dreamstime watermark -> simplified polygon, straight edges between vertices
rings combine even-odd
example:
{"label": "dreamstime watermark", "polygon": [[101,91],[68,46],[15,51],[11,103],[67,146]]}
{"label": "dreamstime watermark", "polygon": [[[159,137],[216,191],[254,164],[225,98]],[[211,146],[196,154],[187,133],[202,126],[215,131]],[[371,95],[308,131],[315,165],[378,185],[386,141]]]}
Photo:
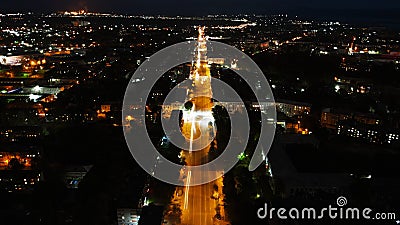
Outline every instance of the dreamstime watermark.
{"label": "dreamstime watermark", "polygon": [[[145,124],[146,104],[152,89],[156,82],[168,71],[180,65],[194,62],[197,41],[187,41],[170,46],[156,53],[141,64],[132,77],[126,90],[123,104],[122,115],[125,139],[134,158],[143,169],[157,179],[175,185],[186,185],[193,186],[208,183],[217,179],[232,168],[239,161],[238,157],[246,148],[249,138],[250,126],[246,109],[243,113],[229,112],[231,124],[231,137],[225,150],[213,161],[197,166],[183,166],[170,161],[157,151],[150,138]],[[226,63],[234,62],[241,68],[234,71],[250,88],[259,103],[264,103],[263,113],[261,113],[261,129],[258,142],[249,165],[249,170],[253,171],[263,163],[272,144],[275,132],[276,111],[271,87],[260,69],[252,59],[241,51],[227,44],[207,40],[207,58],[223,58]],[[212,89],[212,98],[220,103],[233,104],[246,105],[234,89],[221,80],[210,78]],[[179,121],[172,121],[175,117],[161,119],[164,131],[171,143],[184,150],[190,150],[188,145],[179,129]],[[186,81],[176,85],[169,93],[163,105],[177,104],[183,106],[188,99],[189,88],[191,84]],[[185,177],[191,175],[190,184],[185,183],[178,177]],[[205,97],[201,96],[190,96],[190,98]],[[209,137],[203,139],[209,142]],[[178,176],[183,172],[185,176]]]}
{"label": "dreamstime watermark", "polygon": [[330,219],[340,219],[349,220],[353,219],[378,220],[396,220],[396,213],[379,212],[373,213],[373,210],[370,208],[344,208],[347,204],[347,199],[341,195],[337,200],[336,203],[338,207],[330,205],[324,208],[318,209],[310,207],[311,208],[304,208],[300,209],[296,208],[292,208],[288,209],[284,208],[268,208],[267,202],[263,207],[258,209],[257,214],[258,218],[263,219],[271,219],[276,218],[284,220],[289,219],[307,219],[311,220]]}

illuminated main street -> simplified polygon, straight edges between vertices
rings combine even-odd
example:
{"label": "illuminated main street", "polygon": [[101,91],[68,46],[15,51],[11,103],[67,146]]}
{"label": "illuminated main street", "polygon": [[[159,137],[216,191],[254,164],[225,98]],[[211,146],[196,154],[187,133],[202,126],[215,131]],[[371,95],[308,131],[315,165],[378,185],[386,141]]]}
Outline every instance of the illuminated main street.
{"label": "illuminated main street", "polygon": [[[195,166],[202,165],[209,162],[208,155],[210,147],[210,142],[214,142],[215,147],[218,144],[214,138],[216,130],[212,113],[212,109],[213,105],[212,100],[211,77],[207,57],[207,52],[206,39],[204,33],[204,28],[199,28],[199,33],[195,55],[195,59],[192,64],[192,70],[189,78],[192,82],[192,86],[188,90],[187,100],[190,102],[183,114],[183,119],[182,132],[184,136],[190,144],[190,150],[181,152],[188,166]],[[222,177],[215,181],[206,184],[195,186],[191,186],[194,181],[202,176],[215,177],[216,173],[222,174],[222,171],[217,171],[209,169],[190,171],[190,167],[183,167],[185,171],[181,171],[181,178],[184,182],[184,187],[177,187],[172,203],[179,203],[182,211],[181,224],[186,225],[200,225],[227,224],[223,203],[223,179]],[[196,146],[207,146],[199,148],[197,151]],[[195,145],[192,142],[197,141]]]}

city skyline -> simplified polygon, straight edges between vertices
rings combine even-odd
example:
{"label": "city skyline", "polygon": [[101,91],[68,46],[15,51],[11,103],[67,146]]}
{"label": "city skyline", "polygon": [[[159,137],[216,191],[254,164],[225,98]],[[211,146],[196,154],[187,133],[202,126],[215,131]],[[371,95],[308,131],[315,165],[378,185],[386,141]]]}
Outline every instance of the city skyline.
{"label": "city skyline", "polygon": [[343,13],[354,14],[358,14],[363,11],[369,16],[373,16],[377,13],[388,12],[389,14],[400,8],[400,2],[395,0],[371,1],[364,1],[358,0],[349,2],[344,0],[334,1],[303,1],[287,0],[283,1],[269,0],[265,1],[259,0],[253,0],[244,2],[239,0],[231,1],[224,0],[220,1],[177,1],[167,2],[159,0],[133,2],[124,0],[108,1],[81,0],[65,1],[38,0],[33,4],[27,0],[19,0],[15,1],[2,3],[0,11],[7,12],[27,11],[40,12],[46,12],[72,10],[83,10],[102,12],[110,12],[136,14],[151,14],[174,15],[196,15],[219,14],[247,14],[290,13],[313,16],[313,15],[334,14],[339,15]]}

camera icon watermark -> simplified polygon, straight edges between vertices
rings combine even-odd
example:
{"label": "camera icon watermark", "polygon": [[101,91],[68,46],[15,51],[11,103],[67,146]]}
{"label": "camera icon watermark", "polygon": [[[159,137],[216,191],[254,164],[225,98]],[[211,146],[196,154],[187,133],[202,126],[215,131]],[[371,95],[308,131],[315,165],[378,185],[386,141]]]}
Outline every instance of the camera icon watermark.
{"label": "camera icon watermark", "polygon": [[[190,125],[182,128],[179,121],[173,121],[169,118],[162,118],[163,129],[170,142],[184,151],[191,152],[201,149],[210,144],[216,131],[227,128],[214,126],[211,110],[204,110],[211,107],[204,103],[198,103],[207,99],[212,99],[212,105],[216,102],[223,106],[231,103],[245,105],[242,99],[231,86],[219,79],[204,75],[210,66],[206,61],[210,58],[222,58],[227,62],[233,62],[240,65],[241,69],[233,70],[251,89],[257,101],[266,103],[260,118],[261,127],[259,139],[248,169],[252,171],[264,162],[273,140],[275,133],[276,111],[271,87],[261,70],[251,58],[241,51],[229,45],[222,43],[199,38],[199,40],[179,43],[166,48],[156,53],[142,63],[131,78],[124,97],[122,114],[125,139],[132,155],[143,169],[154,177],[164,182],[179,186],[191,186],[205,184],[218,179],[225,173],[234,167],[239,160],[237,156],[243,153],[249,140],[249,134],[250,128],[249,117],[246,110],[242,113],[229,113],[231,129],[231,137],[226,148],[220,155],[210,162],[200,165],[180,165],[170,161],[157,151],[150,138],[145,124],[146,104],[153,86],[166,72],[180,65],[191,64],[192,70],[195,68],[190,77],[170,91],[163,104],[174,104],[182,107],[185,122]],[[190,184],[184,184],[177,174],[185,173],[182,177],[192,176]],[[181,133],[186,127],[189,135]],[[194,102],[191,108],[189,102]]]}

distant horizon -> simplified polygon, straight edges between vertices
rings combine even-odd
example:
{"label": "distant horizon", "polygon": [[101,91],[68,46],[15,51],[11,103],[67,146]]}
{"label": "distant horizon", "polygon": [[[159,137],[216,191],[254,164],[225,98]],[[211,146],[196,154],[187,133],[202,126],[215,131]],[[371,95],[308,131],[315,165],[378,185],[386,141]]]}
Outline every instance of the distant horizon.
{"label": "distant horizon", "polygon": [[292,10],[270,10],[269,12],[259,13],[234,12],[226,13],[222,12],[208,13],[153,13],[142,13],[134,12],[112,11],[101,10],[79,9],[73,10],[65,9],[58,10],[0,10],[0,14],[26,13],[43,14],[59,13],[83,10],[89,13],[97,13],[114,14],[138,16],[168,16],[172,17],[176,16],[189,17],[194,16],[204,17],[212,15],[223,16],[221,15],[232,16],[248,15],[263,16],[288,15],[290,17],[299,17],[303,19],[321,21],[325,20],[342,22],[357,25],[379,26],[383,26],[400,30],[400,19],[396,13],[400,10],[396,9],[374,10],[373,9],[361,10],[350,9],[342,10],[329,9],[314,11],[316,10],[296,10],[296,12]]}
{"label": "distant horizon", "polygon": [[[358,14],[362,13],[364,16],[368,16],[386,13],[397,13],[400,9],[400,5],[398,8],[382,9],[368,9],[356,8],[336,9],[332,8],[320,9],[305,8],[293,9],[280,9],[245,11],[212,11],[204,12],[206,11],[192,13],[190,12],[179,12],[157,11],[159,10],[151,11],[144,11],[140,12],[132,10],[133,11],[119,10],[99,10],[87,8],[78,8],[70,9],[66,8],[58,9],[0,9],[0,13],[4,13],[8,14],[15,13],[32,13],[41,14],[61,12],[75,12],[83,10],[89,13],[108,13],[134,15],[154,15],[177,16],[196,16],[219,15],[274,15],[285,14],[298,16],[307,15],[311,15],[324,14],[329,13],[328,15],[354,14]],[[399,16],[394,14],[391,16]]]}
{"label": "distant horizon", "polygon": [[392,12],[397,15],[400,10],[400,2],[397,0],[382,0],[378,1],[372,0],[353,0],[349,1],[345,0],[326,1],[308,0],[219,0],[193,0],[189,1],[175,0],[148,0],[144,1],[118,0],[109,1],[95,0],[60,0],[56,1],[50,0],[37,0],[33,2],[26,0],[16,0],[2,3],[0,7],[0,12],[4,12],[30,11],[44,13],[59,11],[71,11],[84,10],[94,12],[110,12],[139,15],[143,14],[148,15],[162,14],[160,15],[195,15],[218,14],[276,14],[283,13],[301,15],[311,15],[329,13],[340,14],[344,12],[347,14],[356,13],[373,14],[385,12]]}

